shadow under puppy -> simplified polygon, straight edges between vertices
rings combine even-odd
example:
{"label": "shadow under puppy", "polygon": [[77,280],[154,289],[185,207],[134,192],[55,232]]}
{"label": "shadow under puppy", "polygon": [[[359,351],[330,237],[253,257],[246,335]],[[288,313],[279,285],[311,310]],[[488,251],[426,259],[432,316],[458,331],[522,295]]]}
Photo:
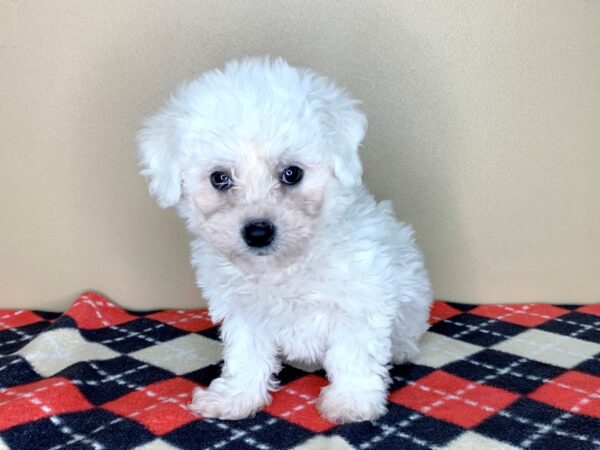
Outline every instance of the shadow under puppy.
{"label": "shadow under puppy", "polygon": [[395,220],[389,202],[376,203],[363,184],[358,148],[365,134],[366,119],[346,92],[310,70],[291,67],[284,60],[263,58],[229,62],[224,69],[211,71],[181,86],[158,114],[147,120],[138,138],[143,174],[150,179],[150,191],[162,208],[175,206],[194,237],[190,257],[214,321],[222,321],[224,364],[221,375],[206,389],[195,389],[191,409],[207,418],[240,419],[249,416],[270,402],[270,392],[278,387],[273,377],[281,367],[280,358],[322,364],[331,383],[322,390],[317,405],[322,416],[337,423],[375,419],[385,413],[389,364],[406,362],[417,353],[417,342],[426,329],[432,294],[429,279],[411,227]]}

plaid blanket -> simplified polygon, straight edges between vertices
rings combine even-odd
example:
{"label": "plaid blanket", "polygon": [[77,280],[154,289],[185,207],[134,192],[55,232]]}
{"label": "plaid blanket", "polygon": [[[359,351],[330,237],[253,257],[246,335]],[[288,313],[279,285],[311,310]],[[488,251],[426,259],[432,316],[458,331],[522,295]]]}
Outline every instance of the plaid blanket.
{"label": "plaid blanket", "polygon": [[123,310],[94,292],[84,293],[64,314],[22,310],[0,311],[0,448],[33,449],[91,448],[96,449],[239,449],[258,450],[281,449],[510,449],[600,449],[600,305],[576,306],[554,306],[537,304],[474,306],[436,301],[431,316],[432,327],[422,341],[422,352],[414,364],[393,367],[388,413],[377,421],[337,426],[319,417],[314,401],[327,381],[322,369],[285,365],[279,376],[282,388],[274,394],[272,404],[251,419],[233,422],[197,418],[187,408],[194,386],[207,386],[220,372],[221,349],[217,329],[203,309],[138,312]]}

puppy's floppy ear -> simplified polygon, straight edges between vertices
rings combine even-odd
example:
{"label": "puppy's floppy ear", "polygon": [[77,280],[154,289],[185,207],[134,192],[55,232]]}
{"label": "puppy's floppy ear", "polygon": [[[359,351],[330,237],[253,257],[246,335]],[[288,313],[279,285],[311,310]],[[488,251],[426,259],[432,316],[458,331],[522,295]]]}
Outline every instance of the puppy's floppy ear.
{"label": "puppy's floppy ear", "polygon": [[316,83],[320,85],[316,95],[320,97],[321,111],[323,115],[326,129],[332,168],[334,176],[347,188],[361,183],[362,173],[362,166],[358,152],[358,148],[364,137],[367,125],[367,120],[364,114],[358,108],[359,102],[350,98],[346,92],[336,86],[329,80],[322,78]]}
{"label": "puppy's floppy ear", "polygon": [[361,183],[362,175],[362,166],[358,152],[358,148],[364,137],[366,129],[367,121],[363,113],[356,108],[357,103],[349,100],[338,109],[334,109],[331,114],[333,123],[334,133],[333,151],[332,156],[333,170],[334,174],[343,185],[348,187],[356,185]]}
{"label": "puppy's floppy ear", "polygon": [[165,208],[176,205],[180,200],[182,192],[181,186],[182,178],[179,157],[181,153],[181,141],[178,129],[176,112],[168,106],[163,111],[145,121],[144,127],[139,133],[137,138],[140,161],[142,168],[141,174],[149,178],[149,191],[155,198],[161,208]]}

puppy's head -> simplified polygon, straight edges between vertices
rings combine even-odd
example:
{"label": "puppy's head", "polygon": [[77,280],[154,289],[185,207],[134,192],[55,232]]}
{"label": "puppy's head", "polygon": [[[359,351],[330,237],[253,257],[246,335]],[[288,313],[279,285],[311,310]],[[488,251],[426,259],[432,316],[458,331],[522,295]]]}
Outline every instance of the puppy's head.
{"label": "puppy's head", "polygon": [[287,265],[309,248],[315,235],[326,223],[329,193],[351,192],[361,181],[362,169],[357,150],[365,132],[366,118],[356,107],[357,102],[327,79],[305,69],[292,68],[284,60],[250,59],[230,62],[223,70],[216,70],[180,87],[160,113],[147,120],[138,138],[143,174],[149,178],[151,192],[161,207],[177,206],[192,232],[199,234],[217,252],[246,267]]}

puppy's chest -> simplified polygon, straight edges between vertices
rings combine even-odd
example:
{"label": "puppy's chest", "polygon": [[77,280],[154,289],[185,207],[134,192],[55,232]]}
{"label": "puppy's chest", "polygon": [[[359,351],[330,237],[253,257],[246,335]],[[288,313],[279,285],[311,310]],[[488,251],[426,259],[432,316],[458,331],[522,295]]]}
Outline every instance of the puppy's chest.
{"label": "puppy's chest", "polygon": [[334,328],[340,313],[340,307],[332,299],[323,283],[304,275],[302,283],[295,279],[285,280],[285,282],[258,283],[253,286],[251,303],[246,304],[248,314],[254,316],[258,322],[275,341],[282,355],[287,359],[313,362],[321,360],[326,350],[329,335]]}
{"label": "puppy's chest", "polygon": [[321,361],[326,350],[328,338],[333,323],[332,312],[326,309],[291,308],[285,313],[272,318],[270,329],[280,351],[284,357],[291,360],[311,361]]}

